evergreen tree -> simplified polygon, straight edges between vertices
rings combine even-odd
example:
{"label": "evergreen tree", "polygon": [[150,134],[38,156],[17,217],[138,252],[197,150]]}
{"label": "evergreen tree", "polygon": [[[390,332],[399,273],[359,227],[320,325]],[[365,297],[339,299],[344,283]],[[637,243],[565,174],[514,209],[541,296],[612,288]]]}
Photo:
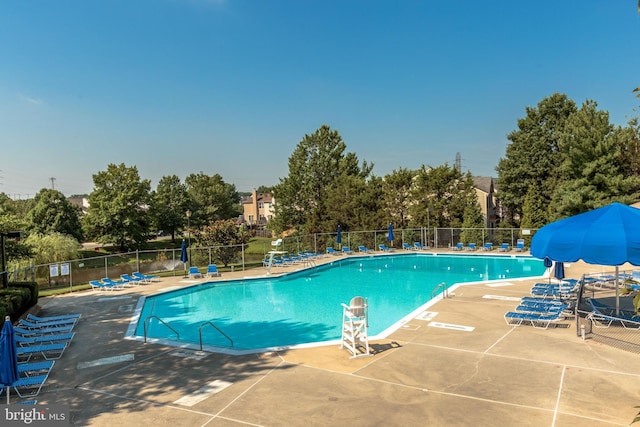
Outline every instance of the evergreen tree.
{"label": "evergreen tree", "polygon": [[399,228],[403,228],[408,225],[410,216],[408,212],[413,201],[413,180],[416,173],[406,168],[400,168],[385,176],[383,182],[383,197],[384,209],[388,216],[389,221],[393,223]]}
{"label": "evergreen tree", "polygon": [[630,158],[621,163],[623,148],[629,148],[628,132],[609,123],[609,113],[597,109],[597,104],[593,101],[586,101],[578,111],[570,116],[566,124],[561,141],[564,161],[560,167],[561,179],[555,189],[550,209],[551,219],[559,219],[601,207],[616,201],[627,204],[637,201],[640,194],[640,176],[626,174],[632,168]]}
{"label": "evergreen tree", "polygon": [[[331,210],[333,206],[328,205],[328,193],[342,187],[338,181],[350,177],[359,177],[366,180],[372,169],[365,161],[361,167],[357,157],[354,153],[345,153],[346,145],[337,131],[331,130],[329,126],[324,125],[310,135],[306,135],[297,146],[289,159],[289,173],[272,189],[276,200],[275,212],[272,227],[276,232],[293,229],[303,233],[311,233],[324,231],[327,224],[338,222],[332,218]],[[355,181],[348,180],[352,185]]]}
{"label": "evergreen tree", "polygon": [[510,143],[507,147],[505,157],[500,159],[496,168],[498,175],[497,183],[499,190],[498,197],[509,219],[517,221],[522,218],[524,201],[530,185],[536,185],[543,190],[543,195],[546,201],[550,202],[554,188],[559,178],[559,167],[563,159],[560,147],[560,138],[565,134],[564,129],[567,120],[576,110],[576,104],[564,94],[555,93],[539,102],[537,107],[527,107],[525,117],[518,120],[518,129],[512,132],[508,136]]}

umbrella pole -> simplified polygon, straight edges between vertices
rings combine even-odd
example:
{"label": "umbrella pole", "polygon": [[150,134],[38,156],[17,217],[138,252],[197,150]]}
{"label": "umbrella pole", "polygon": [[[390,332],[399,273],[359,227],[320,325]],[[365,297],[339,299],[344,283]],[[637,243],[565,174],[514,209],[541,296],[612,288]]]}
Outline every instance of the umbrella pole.
{"label": "umbrella pole", "polygon": [[615,280],[616,300],[616,315],[620,315],[619,298],[619,267],[615,265]]}

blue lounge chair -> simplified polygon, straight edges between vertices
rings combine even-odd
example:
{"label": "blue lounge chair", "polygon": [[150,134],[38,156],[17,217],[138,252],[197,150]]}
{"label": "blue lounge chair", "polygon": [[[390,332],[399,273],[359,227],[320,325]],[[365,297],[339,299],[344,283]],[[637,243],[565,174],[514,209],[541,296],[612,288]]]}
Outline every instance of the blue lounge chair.
{"label": "blue lounge chair", "polygon": [[387,252],[391,252],[392,248],[389,247],[384,244],[379,244],[378,246],[380,251]]}
{"label": "blue lounge chair", "polygon": [[70,314],[66,315],[50,316],[42,317],[31,314],[27,314],[27,319],[34,322],[48,322],[60,320],[71,319],[79,319],[82,315],[78,313],[79,314]]}
{"label": "blue lounge chair", "polygon": [[208,277],[220,277],[221,275],[221,273],[217,270],[217,266],[214,264],[210,264],[209,266],[208,264],[206,275]]}
{"label": "blue lounge chair", "polygon": [[363,245],[362,245],[358,246],[358,248],[359,252],[364,253],[368,253],[369,249],[365,246]]}
{"label": "blue lounge chair", "polygon": [[415,249],[408,243],[403,243],[403,249],[406,250],[410,250]]}
{"label": "blue lounge chair", "polygon": [[146,275],[136,271],[131,274],[131,276],[140,280],[145,283],[150,283],[156,279],[159,279],[159,276],[151,275]]}
{"label": "blue lounge chair", "polygon": [[124,289],[126,282],[122,280],[113,280],[107,277],[104,278],[100,280],[105,284],[111,287],[114,289]]}
{"label": "blue lounge chair", "polygon": [[423,245],[419,242],[414,242],[414,248],[417,250],[421,250],[428,249],[428,246],[425,246]]}
{"label": "blue lounge chair", "polygon": [[98,290],[102,291],[113,290],[113,287],[101,282],[96,280],[88,281],[91,286],[93,291],[94,290]]}
{"label": "blue lounge chair", "polygon": [[23,377],[28,377],[36,375],[40,375],[48,373],[52,368],[55,363],[55,360],[46,360],[42,361],[26,363],[18,363],[18,373]]}
{"label": "blue lounge chair", "polygon": [[617,313],[615,308],[603,304],[593,298],[589,298],[588,301],[593,311],[587,315],[587,319],[591,320],[592,324],[596,327],[601,328],[607,328],[613,324],[620,324],[626,329],[640,329],[640,316],[633,312],[623,310],[619,310]]}
{"label": "blue lounge chair", "polygon": [[17,346],[17,355],[20,361],[28,362],[33,354],[40,354],[45,360],[59,359],[67,348],[68,342],[63,343],[43,344],[39,345],[21,346]]}
{"label": "blue lounge chair", "polygon": [[121,280],[125,282],[126,286],[127,285],[137,286],[141,284],[141,280],[137,278],[135,278],[128,274],[121,274]]}
{"label": "blue lounge chair", "polygon": [[[32,376],[21,377],[11,386],[21,398],[37,396],[48,377],[48,373],[45,374]],[[1,392],[7,392],[6,386]]]}
{"label": "blue lounge chair", "polygon": [[457,250],[459,251],[463,249],[464,248],[464,244],[462,242],[458,242],[453,248],[452,246],[452,250]]}
{"label": "blue lounge chair", "polygon": [[73,327],[76,322],[74,321],[63,321],[65,320],[46,322],[33,322],[26,319],[19,319],[17,326],[22,327],[28,329],[35,329],[52,327],[65,326],[69,326]]}
{"label": "blue lounge chair", "polygon": [[327,254],[332,255],[338,255],[338,253],[332,248],[334,247],[327,247],[326,250]]}
{"label": "blue lounge chair", "polygon": [[485,243],[482,249],[485,251],[491,251],[493,248],[493,243],[489,242],[487,243]]}
{"label": "blue lounge chair", "polygon": [[467,247],[465,248],[469,251],[475,251],[476,249],[476,243],[469,243]]}
{"label": "blue lounge chair", "polygon": [[193,266],[189,268],[188,277],[192,279],[193,278],[201,278],[203,277],[197,266]]}
{"label": "blue lounge chair", "polygon": [[502,252],[508,252],[510,249],[510,245],[507,243],[502,243],[498,250]]}
{"label": "blue lounge chair", "polygon": [[504,318],[507,324],[511,326],[519,326],[525,322],[536,328],[540,328],[547,329],[550,325],[552,323],[564,320],[563,312],[543,313],[534,313],[524,312],[510,311],[504,314]]}
{"label": "blue lounge chair", "polygon": [[46,334],[63,333],[67,333],[71,332],[74,326],[73,324],[69,324],[56,327],[47,327],[26,329],[19,326],[14,327],[15,333],[24,336],[29,336]]}
{"label": "blue lounge chair", "polygon": [[354,252],[348,247],[346,246],[342,248],[342,250],[343,254],[350,255],[352,255]]}
{"label": "blue lounge chair", "polygon": [[517,242],[515,249],[516,252],[523,252],[525,248],[524,243],[524,239],[518,239]]}
{"label": "blue lounge chair", "polygon": [[35,335],[28,337],[22,336],[18,334],[15,334],[16,344],[23,346],[33,344],[37,344],[52,343],[62,341],[68,342],[72,340],[76,332],[69,332],[71,333],[57,334],[43,334]]}

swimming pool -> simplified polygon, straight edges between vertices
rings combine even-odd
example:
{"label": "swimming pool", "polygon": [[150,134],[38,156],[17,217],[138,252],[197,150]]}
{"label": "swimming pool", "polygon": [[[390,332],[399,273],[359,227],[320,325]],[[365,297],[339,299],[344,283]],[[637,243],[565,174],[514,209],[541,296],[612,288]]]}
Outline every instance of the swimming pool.
{"label": "swimming pool", "polygon": [[347,303],[356,295],[368,298],[369,308],[369,336],[381,338],[399,327],[402,320],[408,316],[413,316],[431,300],[435,288],[444,281],[447,285],[492,280],[501,280],[542,275],[546,271],[542,261],[530,257],[518,256],[439,255],[435,254],[399,254],[388,256],[353,256],[337,260],[328,264],[279,277],[212,282],[163,293],[141,299],[127,337],[140,339],[146,332],[147,339],[160,342],[173,341],[181,345],[199,347],[201,332],[203,344],[208,348],[231,348],[230,341],[214,328],[212,324],[233,340],[233,352],[253,352],[307,345],[341,339],[342,303]]}

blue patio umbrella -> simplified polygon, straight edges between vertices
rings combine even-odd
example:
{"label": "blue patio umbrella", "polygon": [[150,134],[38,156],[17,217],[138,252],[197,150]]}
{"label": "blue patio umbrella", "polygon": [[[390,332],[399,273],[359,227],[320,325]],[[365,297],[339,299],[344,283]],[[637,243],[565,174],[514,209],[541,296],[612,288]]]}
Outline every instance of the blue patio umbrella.
{"label": "blue patio umbrella", "polygon": [[337,229],[336,243],[340,245],[341,246],[342,239],[341,230],[341,226],[339,225],[338,224]]}
{"label": "blue patio umbrella", "polygon": [[559,280],[560,280],[564,279],[565,275],[564,270],[564,263],[562,262],[557,261],[555,264],[554,271],[554,276]]}
{"label": "blue patio umbrella", "polygon": [[16,343],[14,330],[9,316],[5,316],[5,321],[0,336],[0,384],[4,386],[7,397],[7,404],[9,403],[10,397],[10,387],[19,379],[18,370],[18,365]]}
{"label": "blue patio umbrella", "polygon": [[183,238],[181,245],[181,254],[180,259],[182,263],[183,261],[185,272],[185,276],[186,274],[186,264],[188,261],[187,246],[185,241]]}
{"label": "blue patio umbrella", "polygon": [[[545,267],[545,268],[549,268],[553,266],[553,261],[548,257],[544,257],[543,263]],[[551,275],[549,273],[549,284],[551,280]]]}
{"label": "blue patio umbrella", "polygon": [[[547,225],[538,230],[533,237],[530,249],[531,254],[538,258],[548,257],[554,261],[565,262],[575,262],[581,260],[589,264],[615,266],[616,276],[616,289],[618,285],[618,266],[628,263],[640,266],[640,210],[620,203],[613,203],[606,206],[557,221]],[[619,297],[616,296],[616,310],[619,314]]]}
{"label": "blue patio umbrella", "polygon": [[393,231],[393,227],[392,223],[390,223],[388,229],[388,233],[387,237],[390,242],[391,246],[393,246],[394,235]]}

